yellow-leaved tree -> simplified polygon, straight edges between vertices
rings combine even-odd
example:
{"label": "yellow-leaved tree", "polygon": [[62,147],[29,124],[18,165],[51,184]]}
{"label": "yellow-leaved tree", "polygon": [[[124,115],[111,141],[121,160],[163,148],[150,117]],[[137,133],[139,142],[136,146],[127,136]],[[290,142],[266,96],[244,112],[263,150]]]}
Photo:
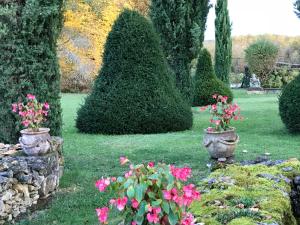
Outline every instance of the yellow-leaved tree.
{"label": "yellow-leaved tree", "polygon": [[149,0],[92,0],[87,3],[86,1],[68,0],[66,6],[64,27],[59,42],[58,50],[59,54],[59,60],[62,74],[61,85],[62,91],[67,92],[79,92],[88,91],[102,64],[102,55],[107,36],[111,29],[114,22],[124,7],[138,10],[145,15],[147,14],[148,4]]}

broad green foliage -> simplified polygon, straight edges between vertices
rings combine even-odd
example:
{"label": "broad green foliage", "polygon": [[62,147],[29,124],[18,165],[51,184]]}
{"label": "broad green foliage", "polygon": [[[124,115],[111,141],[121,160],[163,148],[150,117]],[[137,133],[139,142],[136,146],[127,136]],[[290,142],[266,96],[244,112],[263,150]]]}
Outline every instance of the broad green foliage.
{"label": "broad green foliage", "polygon": [[160,34],[162,47],[170,65],[175,74],[177,87],[184,96],[191,102],[192,96],[192,85],[190,73],[190,69],[192,61],[197,59],[200,48],[201,49],[204,38],[204,32],[205,34],[207,16],[211,6],[208,0],[192,0],[188,1],[184,0],[173,1],[165,0],[153,0],[150,9],[150,16],[158,33]]}
{"label": "broad green foliage", "polygon": [[232,102],[233,96],[231,90],[221,81],[216,77],[213,69],[211,57],[210,53],[206,49],[202,49],[200,53],[195,77],[194,78],[194,95],[193,106],[204,106],[216,103],[216,100],[211,97],[215,94],[224,96],[228,96],[228,102]]}
{"label": "broad green foliage", "polygon": [[274,44],[270,41],[266,40],[258,40],[250,45],[245,51],[246,55],[245,57],[251,71],[257,75],[260,79],[263,87],[265,86],[269,76],[273,70],[277,59],[278,58],[279,48]]}
{"label": "broad green foliage", "polygon": [[284,88],[280,97],[279,102],[279,109],[281,118],[283,122],[286,126],[289,131],[293,133],[300,133],[300,75],[298,75],[295,79]]}
{"label": "broad green foliage", "polygon": [[49,115],[49,119],[45,126],[50,127],[52,135],[61,135],[61,129],[60,85],[60,75],[56,53],[56,44],[62,23],[62,10],[63,0],[55,0],[51,1],[45,0],[28,0],[19,4],[14,1],[8,1],[11,3],[2,3],[0,7],[0,13],[1,17],[0,26],[0,37],[1,41],[0,46],[0,135],[0,142],[6,142],[15,143],[18,136],[18,132],[21,128],[11,110],[11,104],[25,99],[26,94],[31,93],[37,96],[38,99],[43,102],[48,102],[51,107]]}
{"label": "broad green foliage", "polygon": [[176,88],[175,83],[170,74],[163,54],[159,44],[159,39],[153,27],[149,21],[136,12],[125,10],[116,21],[108,37],[104,54],[104,63],[99,75],[96,80],[92,92],[86,99],[85,103],[78,112],[76,124],[78,129],[82,132],[93,133],[119,134],[134,133],[152,133],[174,131],[189,129],[192,125],[192,115],[190,107],[183,100]]}
{"label": "broad green foliage", "polygon": [[[285,181],[285,177],[291,179],[300,174],[300,164],[298,160],[290,160],[280,165],[272,167],[261,165],[243,166],[233,165],[226,168],[217,170],[211,174],[208,178],[200,183],[200,189],[203,192],[201,202],[193,204],[191,211],[197,218],[197,222],[202,222],[206,225],[221,225],[225,224],[232,225],[255,225],[259,223],[266,224],[283,224],[296,225],[297,223],[293,213],[288,193],[292,192],[290,184]],[[292,168],[290,172],[285,172],[282,168]],[[279,178],[279,182],[275,181]]]}
{"label": "broad green foliage", "polygon": [[215,68],[216,76],[226,84],[229,85],[229,76],[231,71],[232,51],[231,28],[231,24],[227,7],[228,3],[228,0],[218,0],[216,6],[215,11],[216,15],[215,24]]}

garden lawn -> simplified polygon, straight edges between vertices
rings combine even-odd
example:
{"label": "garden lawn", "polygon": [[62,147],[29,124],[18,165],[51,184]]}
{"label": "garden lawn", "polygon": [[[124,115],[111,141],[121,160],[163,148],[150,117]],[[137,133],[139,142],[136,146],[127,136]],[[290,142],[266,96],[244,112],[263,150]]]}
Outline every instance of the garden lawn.
{"label": "garden lawn", "polygon": [[[179,166],[188,165],[193,169],[193,181],[197,182],[208,173],[206,165],[209,160],[208,154],[202,146],[202,139],[203,129],[208,126],[209,115],[194,108],[194,126],[190,131],[163,134],[114,136],[79,134],[74,126],[77,109],[84,99],[84,95],[74,94],[63,94],[62,99],[64,128],[63,137],[65,141],[64,145],[65,167],[64,175],[61,181],[60,190],[45,210],[29,214],[26,220],[22,220],[18,224],[43,225],[58,224],[65,225],[98,224],[94,209],[103,206],[109,199],[108,195],[99,193],[94,186],[94,182],[102,176],[117,176],[123,173],[126,169],[119,166],[119,156],[125,155],[135,163],[146,161],[165,162]],[[265,95],[247,95],[244,90],[234,91],[235,99],[241,107],[242,113],[245,118],[243,122],[234,123],[241,140],[235,155],[238,160],[253,158],[268,151],[274,159],[284,159],[296,157],[300,158],[300,136],[294,136],[287,133],[280,119],[278,111],[278,96],[273,94]],[[109,224],[117,224],[117,217],[113,216]],[[249,153],[242,153],[246,149]]]}

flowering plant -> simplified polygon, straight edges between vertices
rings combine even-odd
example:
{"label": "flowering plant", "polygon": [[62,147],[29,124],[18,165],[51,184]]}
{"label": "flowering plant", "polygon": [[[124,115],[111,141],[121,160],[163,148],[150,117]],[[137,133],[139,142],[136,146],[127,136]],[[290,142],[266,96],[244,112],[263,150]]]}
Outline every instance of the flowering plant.
{"label": "flowering plant", "polygon": [[156,165],[152,162],[145,164],[134,165],[125,157],[121,157],[120,160],[121,165],[130,164],[130,169],[124,176],[116,178],[117,177],[102,178],[96,182],[96,188],[103,192],[109,189],[119,196],[109,201],[109,207],[95,209],[100,223],[107,224],[109,209],[115,208],[123,214],[125,224],[136,225],[161,224],[168,225],[166,224],[194,225],[194,216],[186,211],[193,201],[200,200],[200,194],[196,189],[195,184],[184,184],[191,176],[191,169],[187,167],[183,168],[178,168],[172,165],[160,164]]}
{"label": "flowering plant", "polygon": [[27,94],[26,100],[27,99],[26,105],[25,103],[13,103],[12,106],[12,111],[20,116],[21,120],[21,124],[26,128],[28,128],[32,130],[33,131],[38,131],[42,122],[46,121],[46,116],[47,118],[50,106],[47,102],[43,103],[39,103],[34,95],[30,94]]}
{"label": "flowering plant", "polygon": [[230,124],[232,119],[237,120],[242,120],[242,116],[240,114],[240,108],[236,103],[234,104],[230,104],[227,102],[228,98],[227,96],[217,95],[216,94],[212,96],[216,101],[216,103],[209,106],[202,107],[200,110],[205,111],[208,107],[210,112],[211,116],[210,122],[212,126],[207,129],[209,131],[225,131],[229,129],[230,129]]}

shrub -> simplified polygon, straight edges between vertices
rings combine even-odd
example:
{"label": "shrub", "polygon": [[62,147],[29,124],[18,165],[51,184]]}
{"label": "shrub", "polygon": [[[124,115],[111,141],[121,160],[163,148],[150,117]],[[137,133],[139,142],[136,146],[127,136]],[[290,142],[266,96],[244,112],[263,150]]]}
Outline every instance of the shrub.
{"label": "shrub", "polygon": [[262,86],[264,86],[270,74],[273,70],[277,59],[278,58],[279,48],[274,44],[270,41],[266,40],[258,40],[250,45],[245,51],[246,55],[245,57],[247,61],[251,71],[257,75],[260,79]]}
{"label": "shrub", "polygon": [[106,43],[104,57],[104,64],[95,82],[92,93],[87,97],[85,103],[78,112],[76,126],[81,132],[94,133],[119,134],[142,133],[152,133],[185,130],[192,126],[192,114],[189,105],[185,103],[175,86],[175,81],[171,78],[166,61],[159,45],[159,39],[150,22],[144,17],[133,11],[125,10],[116,21]]}
{"label": "shrub", "polygon": [[228,96],[228,102],[232,102],[233,96],[231,90],[221,81],[215,76],[212,64],[211,55],[206,49],[202,49],[200,53],[196,73],[194,79],[195,86],[194,87],[194,97],[193,106],[203,106],[210,105],[216,103],[215,99],[212,98],[213,95],[216,94],[224,96]]}
{"label": "shrub", "polygon": [[295,79],[284,88],[281,95],[279,99],[279,109],[281,118],[283,122],[287,128],[291,133],[300,133],[300,75],[298,75]]}
{"label": "shrub", "polygon": [[0,142],[16,143],[21,124],[17,122],[17,117],[11,111],[11,103],[25,100],[27,93],[33,93],[41,102],[48,102],[51,108],[46,126],[50,128],[52,135],[61,135],[61,129],[60,85],[60,75],[56,51],[56,47],[57,39],[61,29],[62,23],[62,10],[63,0],[57,0],[49,1],[47,0],[33,0],[29,1],[6,1],[0,4],[0,12],[1,16],[0,27],[0,63]]}
{"label": "shrub", "polygon": [[278,68],[273,71],[267,80],[265,85],[263,86],[266,88],[281,88],[285,86],[297,77],[298,73],[298,71],[286,68],[282,67],[284,68]]}

